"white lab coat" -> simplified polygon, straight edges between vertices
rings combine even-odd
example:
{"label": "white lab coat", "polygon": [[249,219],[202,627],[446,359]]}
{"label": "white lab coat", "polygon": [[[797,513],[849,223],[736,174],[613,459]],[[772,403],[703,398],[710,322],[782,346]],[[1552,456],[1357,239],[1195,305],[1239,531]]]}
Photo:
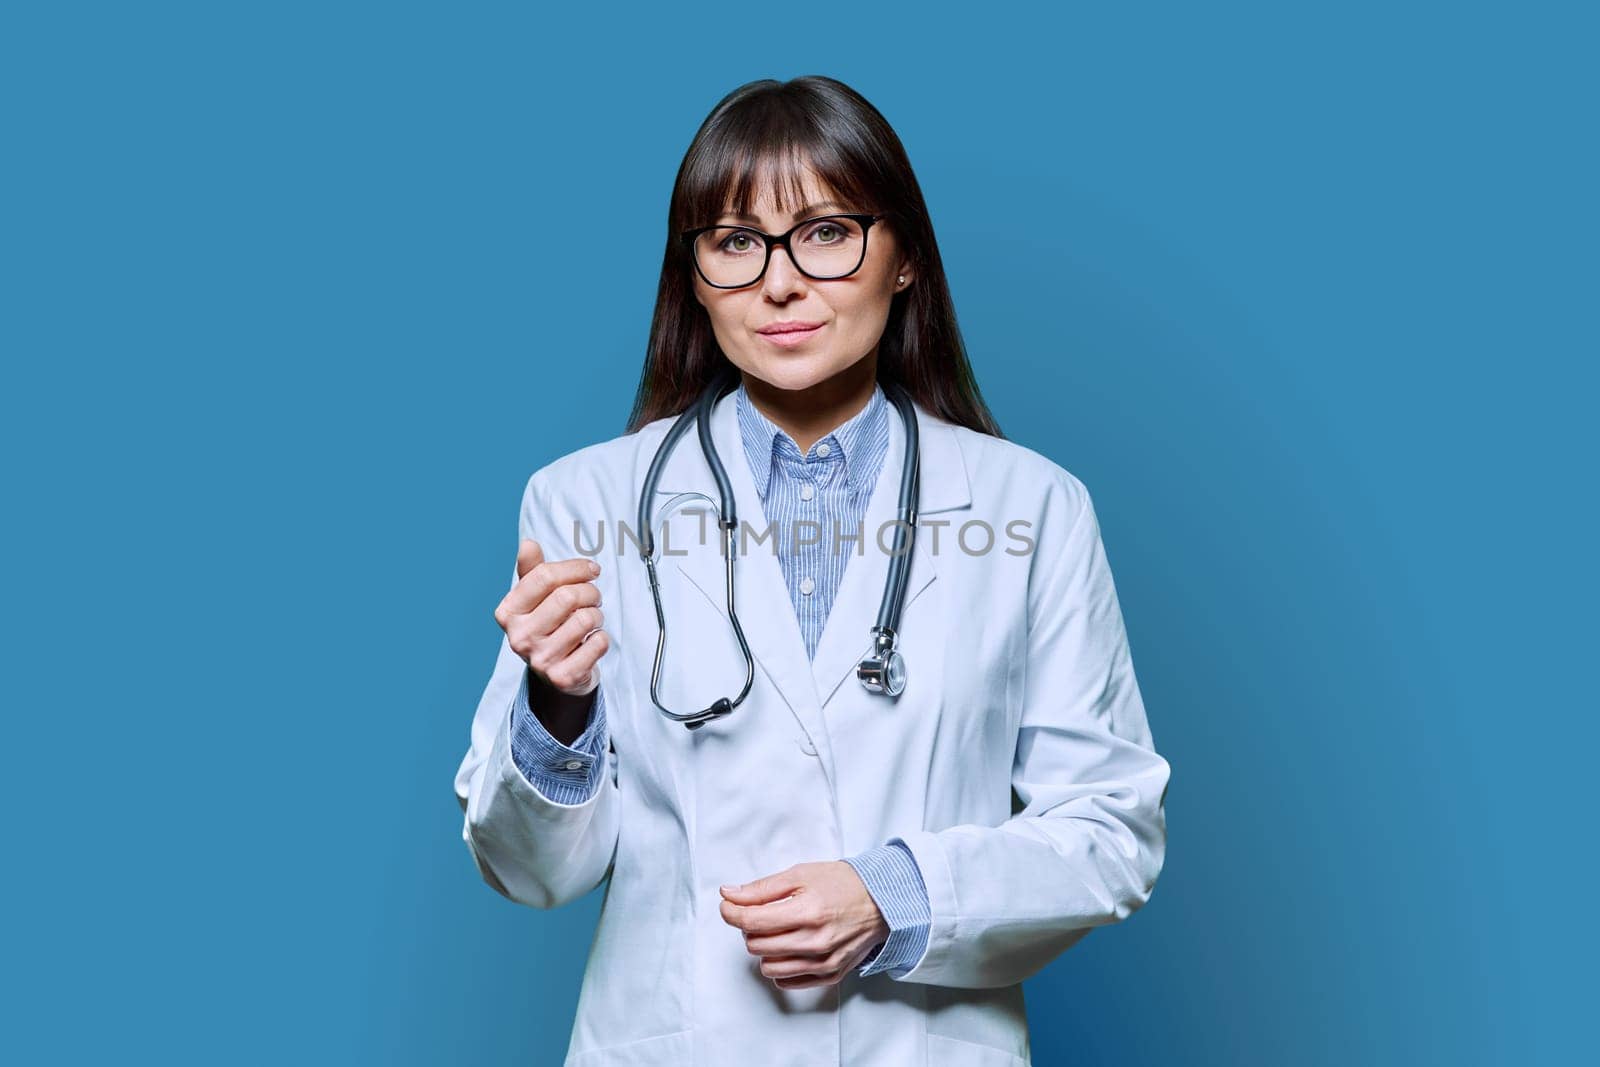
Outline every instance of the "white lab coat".
{"label": "white lab coat", "polygon": [[[1164,860],[1167,763],[1154,749],[1099,528],[1085,485],[1039,453],[944,421],[917,405],[922,452],[920,521],[899,640],[909,679],[898,700],[867,692],[853,672],[869,647],[890,558],[874,535],[895,518],[905,429],[891,409],[891,444],[865,514],[866,544],[847,566],[814,660],[809,660],[771,539],[736,558],[736,608],[757,666],[751,694],[732,714],[692,731],[658,713],[648,692],[658,627],[644,567],[630,539],[618,555],[617,523],[637,529],[637,491],[672,418],[563,456],[532,475],[522,501],[520,537],[537,539],[549,560],[575,557],[574,518],[590,551],[603,518],[606,538],[598,581],[611,646],[599,663],[613,745],[599,793],[571,807],[543,798],[511,761],[509,711],[524,663],[504,643],[471,725],[471,744],[455,778],[466,842],[483,879],[514,902],[553,909],[609,880],[580,993],[566,1065],[972,1065],[1010,1067],[1031,1062],[1021,983],[1096,927],[1122,920],[1148,900]],[[719,911],[719,884],[740,884],[802,862],[849,857],[895,837],[907,843],[927,884],[933,925],[925,955],[905,976],[849,974],[834,986],[779,990]],[[746,668],[725,612],[724,565],[714,519],[679,510],[656,522],[668,633],[661,699],[676,712],[698,710],[742,686]],[[740,520],[760,532],[766,525],[729,394],[714,407],[714,441],[733,485]],[[680,440],[659,483],[657,503],[688,489],[719,498],[693,429]],[[510,950],[495,967],[525,967],[530,955]]]}

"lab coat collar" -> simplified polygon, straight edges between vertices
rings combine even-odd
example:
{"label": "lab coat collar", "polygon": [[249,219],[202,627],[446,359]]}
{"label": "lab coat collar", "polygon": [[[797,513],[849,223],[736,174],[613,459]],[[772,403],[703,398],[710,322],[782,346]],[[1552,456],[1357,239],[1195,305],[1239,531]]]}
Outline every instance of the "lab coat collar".
{"label": "lab coat collar", "polygon": [[[737,535],[735,570],[735,608],[757,669],[768,676],[816,747],[833,781],[823,710],[848,678],[852,686],[855,667],[874,645],[871,627],[876,623],[891,557],[882,545],[892,548],[906,438],[898,412],[891,411],[889,448],[866,508],[861,549],[846,567],[813,659],[809,658],[775,550],[776,535],[758,543],[756,538],[767,526],[761,500],[747,462],[738,462],[743,445],[732,391],[717,401],[711,415],[711,436],[731,482],[740,526],[750,528],[752,536]],[[954,426],[914,403],[921,445],[919,517],[971,506],[969,476]],[[653,521],[659,539],[672,547],[671,561],[725,619],[726,611],[725,565],[713,514],[700,518],[676,507]],[[716,482],[701,451],[695,430],[690,429],[680,440],[662,472],[651,514],[679,492],[698,492],[718,501]],[[902,632],[917,626],[916,600],[936,578],[941,561],[931,551],[931,533],[919,524],[901,619]]]}

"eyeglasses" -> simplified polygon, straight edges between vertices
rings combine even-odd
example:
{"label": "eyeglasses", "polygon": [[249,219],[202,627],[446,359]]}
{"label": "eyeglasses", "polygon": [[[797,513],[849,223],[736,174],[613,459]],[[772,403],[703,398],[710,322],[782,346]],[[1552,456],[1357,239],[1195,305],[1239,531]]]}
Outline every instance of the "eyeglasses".
{"label": "eyeglasses", "polygon": [[734,289],[753,285],[764,276],[774,248],[784,246],[796,268],[806,276],[820,281],[846,277],[856,272],[864,261],[868,230],[886,214],[848,213],[813,217],[802,221],[781,235],[771,235],[745,225],[716,225],[687,230],[680,237],[690,248],[697,271],[707,284],[717,288]]}

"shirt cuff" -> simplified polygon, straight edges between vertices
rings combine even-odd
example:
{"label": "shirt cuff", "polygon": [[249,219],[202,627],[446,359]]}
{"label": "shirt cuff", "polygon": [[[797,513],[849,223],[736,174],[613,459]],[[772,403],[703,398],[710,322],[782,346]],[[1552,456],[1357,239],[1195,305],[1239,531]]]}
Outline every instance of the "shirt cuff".
{"label": "shirt cuff", "polygon": [[511,708],[511,753],[513,761],[530,784],[549,800],[570,805],[581,804],[597,793],[606,765],[605,756],[609,740],[605,714],[603,683],[596,688],[594,701],[585,730],[570,746],[560,743],[546,729],[529,705],[529,671],[525,669]]}
{"label": "shirt cuff", "polygon": [[858,973],[861,977],[889,971],[893,978],[908,973],[926,952],[931,926],[931,909],[924,881],[915,860],[907,847],[896,841],[844,859],[856,870],[892,931],[881,946],[868,955]]}

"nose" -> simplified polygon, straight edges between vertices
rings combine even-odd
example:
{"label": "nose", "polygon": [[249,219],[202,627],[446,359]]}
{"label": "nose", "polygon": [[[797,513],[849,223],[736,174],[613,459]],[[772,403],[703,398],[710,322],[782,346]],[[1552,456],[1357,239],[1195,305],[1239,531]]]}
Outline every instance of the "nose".
{"label": "nose", "polygon": [[763,289],[769,297],[782,298],[795,292],[802,286],[804,277],[794,265],[787,246],[778,246],[773,249],[763,280]]}

